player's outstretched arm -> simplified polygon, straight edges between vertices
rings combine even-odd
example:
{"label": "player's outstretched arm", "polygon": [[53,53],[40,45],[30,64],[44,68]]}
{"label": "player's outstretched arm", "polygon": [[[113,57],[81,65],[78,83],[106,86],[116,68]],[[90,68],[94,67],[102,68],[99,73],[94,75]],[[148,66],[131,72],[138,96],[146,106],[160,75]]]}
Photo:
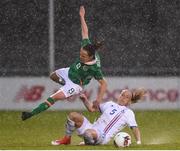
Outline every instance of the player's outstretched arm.
{"label": "player's outstretched arm", "polygon": [[97,96],[96,101],[93,102],[93,106],[96,108],[98,108],[99,104],[102,103],[103,97],[107,89],[107,83],[105,79],[104,78],[100,80],[98,80],[99,84],[100,84],[99,89]]}
{"label": "player's outstretched arm", "polygon": [[85,19],[85,10],[84,6],[80,6],[80,11],[79,12],[81,24],[81,27],[82,39],[88,39],[89,38],[88,33],[88,29]]}
{"label": "player's outstretched arm", "polygon": [[132,130],[135,137],[136,141],[137,144],[141,144],[141,138],[140,131],[138,127],[133,127]]}
{"label": "player's outstretched arm", "polygon": [[95,107],[94,109],[93,103],[90,101],[88,99],[85,94],[82,94],[81,93],[80,98],[85,106],[89,112],[93,112],[98,111]]}

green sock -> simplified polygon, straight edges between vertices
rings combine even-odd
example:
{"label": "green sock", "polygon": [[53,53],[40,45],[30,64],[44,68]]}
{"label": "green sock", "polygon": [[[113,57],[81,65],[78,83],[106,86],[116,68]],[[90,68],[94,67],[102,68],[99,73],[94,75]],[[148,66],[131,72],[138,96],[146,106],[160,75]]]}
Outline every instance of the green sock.
{"label": "green sock", "polygon": [[41,103],[37,108],[33,109],[31,113],[32,115],[36,115],[46,110],[52,105],[55,103],[55,100],[51,98],[48,98],[46,102]]}

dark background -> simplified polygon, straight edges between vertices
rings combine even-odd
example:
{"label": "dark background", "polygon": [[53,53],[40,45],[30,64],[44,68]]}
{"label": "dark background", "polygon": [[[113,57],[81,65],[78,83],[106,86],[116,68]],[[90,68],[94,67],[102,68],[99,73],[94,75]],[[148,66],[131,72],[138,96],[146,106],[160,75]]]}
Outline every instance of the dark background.
{"label": "dark background", "polygon": [[[73,0],[54,0],[55,10],[55,69],[70,66],[79,55],[81,36],[81,32],[79,16],[79,8],[80,4],[84,4],[86,9],[86,19],[89,29],[90,38],[93,39],[105,40],[105,44],[102,50],[100,50],[102,68],[106,76],[180,76],[180,0],[175,0],[171,1],[167,0],[87,0],[83,1]],[[0,3],[0,76],[49,76],[49,43],[48,30],[49,26],[48,19],[48,10],[49,0],[2,0]]]}

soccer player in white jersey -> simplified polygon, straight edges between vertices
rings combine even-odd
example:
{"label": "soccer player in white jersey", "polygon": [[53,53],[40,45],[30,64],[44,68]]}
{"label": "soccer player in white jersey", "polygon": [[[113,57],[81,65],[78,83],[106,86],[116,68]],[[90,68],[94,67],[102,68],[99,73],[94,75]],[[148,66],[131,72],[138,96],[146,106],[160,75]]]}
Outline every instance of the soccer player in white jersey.
{"label": "soccer player in white jersey", "polygon": [[[138,102],[138,100],[142,99],[145,94],[145,90],[143,89],[139,89],[132,91],[131,91],[127,89],[121,92],[116,102],[110,101],[103,103],[102,102],[99,106],[99,111],[101,112],[101,116],[99,117],[97,121],[92,124],[88,121],[86,117],[79,113],[75,112],[71,112],[68,117],[67,119],[66,128],[66,134],[63,138],[58,140],[52,141],[52,145],[59,145],[64,144],[66,145],[71,143],[71,136],[74,130],[76,129],[78,135],[84,138],[84,143],[87,145],[91,145],[106,144],[120,131],[126,126],[129,126],[132,130],[135,137],[136,141],[137,144],[141,144],[141,140],[140,131],[137,125],[134,113],[128,106],[132,103],[134,103]],[[83,93],[80,97],[86,107],[90,112],[93,112],[97,111],[97,108],[94,108],[92,102],[88,100],[86,96]]]}

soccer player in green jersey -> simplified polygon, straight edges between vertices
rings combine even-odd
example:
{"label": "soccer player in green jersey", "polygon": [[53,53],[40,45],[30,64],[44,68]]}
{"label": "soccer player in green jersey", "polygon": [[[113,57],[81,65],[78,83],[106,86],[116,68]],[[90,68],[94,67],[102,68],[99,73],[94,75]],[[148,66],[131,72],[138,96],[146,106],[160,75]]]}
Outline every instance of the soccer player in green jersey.
{"label": "soccer player in green jersey", "polygon": [[87,85],[91,80],[93,78],[94,78],[99,82],[100,86],[98,94],[96,99],[93,103],[94,107],[98,108],[99,103],[102,101],[104,93],[105,93],[107,86],[107,84],[103,76],[101,69],[100,59],[98,54],[97,51],[96,51],[101,44],[100,43],[94,44],[91,43],[89,39],[88,32],[88,28],[85,19],[85,11],[84,6],[81,6],[79,11],[81,24],[82,34],[82,39],[80,52],[80,56],[70,67],[66,68],[62,68],[57,70],[50,75],[50,78],[56,82],[61,83],[59,84],[63,85],[57,92],[53,94],[46,100],[37,107],[30,112],[22,112],[22,117],[21,115],[22,120],[25,120],[46,110],[51,106],[57,101],[59,100],[63,100],[71,96],[78,94],[80,94],[83,89],[83,86]]}

